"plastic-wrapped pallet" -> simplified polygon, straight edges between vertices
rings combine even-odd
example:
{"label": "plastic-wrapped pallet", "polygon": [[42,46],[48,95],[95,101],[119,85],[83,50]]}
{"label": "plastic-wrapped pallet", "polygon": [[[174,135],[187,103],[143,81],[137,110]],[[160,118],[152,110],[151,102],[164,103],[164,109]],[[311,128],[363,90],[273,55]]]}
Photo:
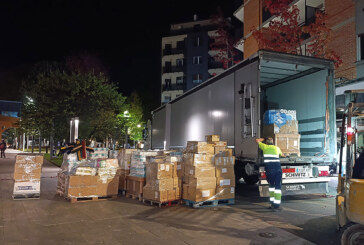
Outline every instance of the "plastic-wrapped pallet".
{"label": "plastic-wrapped pallet", "polygon": [[164,153],[161,151],[136,151],[132,153],[131,162],[130,172],[130,176],[140,177],[145,178],[146,176],[146,169],[147,157],[162,155]]}
{"label": "plastic-wrapped pallet", "polygon": [[123,170],[130,170],[131,162],[131,160],[133,152],[139,151],[136,149],[121,149],[119,152],[117,159],[118,159],[120,168]]}
{"label": "plastic-wrapped pallet", "polygon": [[16,160],[14,168],[14,187],[13,196],[14,198],[29,197],[40,197],[40,187],[41,173],[43,161],[43,154],[23,154],[19,154],[16,156]]}
{"label": "plastic-wrapped pallet", "polygon": [[94,148],[93,147],[94,151],[93,153],[90,153],[89,158],[91,159],[106,158],[108,157],[108,153],[109,149],[107,148]]}

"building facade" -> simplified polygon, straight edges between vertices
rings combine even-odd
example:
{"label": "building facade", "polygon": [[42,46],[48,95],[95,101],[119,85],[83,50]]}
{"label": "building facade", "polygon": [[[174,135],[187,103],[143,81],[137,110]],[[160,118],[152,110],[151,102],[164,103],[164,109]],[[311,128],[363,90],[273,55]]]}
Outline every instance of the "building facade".
{"label": "building facade", "polygon": [[[315,10],[325,11],[328,17],[327,22],[328,26],[332,29],[331,38],[328,45],[330,49],[335,51],[343,60],[343,64],[335,70],[335,77],[337,82],[346,81],[358,78],[364,76],[363,67],[364,56],[363,52],[364,26],[364,18],[363,16],[364,2],[360,0],[293,0],[292,4],[296,5],[300,11],[300,25],[310,24],[314,19]],[[258,51],[258,45],[252,35],[252,31],[257,28],[267,27],[269,23],[276,16],[270,16],[269,12],[265,11],[264,4],[264,0],[245,0],[235,12],[234,16],[244,23],[244,28],[243,41],[238,48],[244,52],[244,59],[249,57]]]}
{"label": "building facade", "polygon": [[162,37],[161,84],[161,102],[164,104],[205,81],[212,76],[220,74],[224,71],[224,67],[222,63],[214,60],[215,51],[210,49],[210,45],[213,41],[216,34],[216,27],[210,19],[206,20],[197,20],[197,16],[194,16],[194,21],[176,24],[171,25],[170,32],[170,36]]}

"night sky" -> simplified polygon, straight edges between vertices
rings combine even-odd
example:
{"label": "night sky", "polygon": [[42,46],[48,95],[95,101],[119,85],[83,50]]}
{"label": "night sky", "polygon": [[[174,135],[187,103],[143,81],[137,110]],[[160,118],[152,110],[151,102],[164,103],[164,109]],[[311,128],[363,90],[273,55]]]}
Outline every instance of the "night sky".
{"label": "night sky", "polygon": [[222,8],[226,16],[231,16],[241,1],[237,0],[180,1],[170,0],[148,0],[128,1],[86,0],[82,1],[74,0],[52,0],[36,1],[26,0],[18,1],[14,0],[8,1],[1,0],[0,5],[0,85],[0,99],[13,100],[20,100],[18,88],[21,82],[26,76],[34,63],[46,60],[63,60],[66,56],[87,52],[97,55],[110,72],[111,80],[118,83],[119,91],[124,95],[128,95],[135,89],[143,99],[144,104],[154,107],[159,105],[160,95],[160,69],[161,37],[168,35],[170,24],[193,20],[193,14],[198,14],[200,19],[204,19],[215,13],[218,6]]}

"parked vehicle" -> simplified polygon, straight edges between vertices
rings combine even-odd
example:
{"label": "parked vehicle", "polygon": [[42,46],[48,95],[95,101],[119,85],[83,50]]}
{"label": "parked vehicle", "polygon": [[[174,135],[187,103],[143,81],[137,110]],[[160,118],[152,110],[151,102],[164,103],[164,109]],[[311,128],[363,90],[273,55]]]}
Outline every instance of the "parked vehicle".
{"label": "parked vehicle", "polygon": [[336,198],[336,212],[337,228],[342,230],[341,244],[345,245],[364,244],[364,161],[364,150],[363,152],[364,143],[363,139],[364,133],[364,90],[345,91],[346,103],[347,105],[343,114],[341,130],[341,141],[339,163],[338,192]]}
{"label": "parked vehicle", "polygon": [[335,96],[335,90],[333,78],[333,62],[323,59],[279,53],[268,51],[259,51],[254,56],[239,63],[217,76],[211,78],[175,99],[153,111],[151,144],[153,148],[163,148],[168,149],[185,147],[187,141],[195,140],[200,141],[204,140],[205,135],[216,134],[220,135],[222,140],[227,141],[229,147],[233,148],[236,156],[235,175],[239,181],[242,177],[248,185],[259,182],[259,188],[261,196],[268,196],[268,184],[265,178],[264,166],[260,165],[262,161],[255,139],[262,136],[263,114],[267,109],[280,109],[295,110],[299,124],[300,142],[300,150],[301,156],[296,155],[281,159],[283,174],[283,183],[282,190],[285,195],[307,193],[324,193],[328,191],[329,171],[329,165],[336,165]]}

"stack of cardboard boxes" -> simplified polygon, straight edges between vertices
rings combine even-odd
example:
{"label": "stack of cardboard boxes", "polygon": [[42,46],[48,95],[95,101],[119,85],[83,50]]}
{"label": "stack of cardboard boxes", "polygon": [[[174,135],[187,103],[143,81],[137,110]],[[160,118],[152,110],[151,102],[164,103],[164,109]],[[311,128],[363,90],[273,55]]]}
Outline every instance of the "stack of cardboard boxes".
{"label": "stack of cardboard boxes", "polygon": [[214,152],[214,145],[206,142],[189,141],[187,144],[186,151],[184,154],[184,165],[183,188],[183,199],[192,201],[197,202],[209,200],[213,200],[216,193],[216,180],[215,169],[213,160]]}
{"label": "stack of cardboard boxes", "polygon": [[296,111],[292,110],[287,110],[281,109],[279,110],[270,110],[266,111],[264,115],[263,136],[266,137],[271,137],[274,139],[275,145],[279,147],[283,153],[287,155],[294,154],[300,156],[300,135],[298,132],[298,122],[296,118]]}
{"label": "stack of cardboard boxes", "polygon": [[78,198],[95,197],[116,196],[118,193],[118,189],[120,170],[117,159],[95,159],[89,160],[85,159],[75,162],[76,157],[75,154],[64,155],[64,159],[58,178],[57,193],[69,199],[73,200]]}
{"label": "stack of cardboard boxes", "polygon": [[235,197],[235,184],[234,165],[235,159],[232,155],[232,150],[227,148],[227,142],[221,141],[220,140],[218,135],[210,135],[205,137],[207,142],[193,142],[191,141],[187,143],[186,153],[184,155],[183,198],[190,201],[197,202],[226,199],[231,199]]}
{"label": "stack of cardboard boxes", "polygon": [[121,168],[119,180],[119,190],[124,191],[127,189],[127,177],[130,173],[131,159],[133,151],[134,152],[138,150],[136,149],[121,149],[119,152],[118,156],[118,160],[120,168]]}
{"label": "stack of cardboard boxes", "polygon": [[146,167],[147,172],[146,179],[146,184],[143,189],[143,199],[155,201],[160,202],[166,202],[176,200],[176,191],[174,188],[174,177],[173,179],[174,168],[173,164],[166,162],[163,156],[157,157],[148,157],[148,163]]}
{"label": "stack of cardboard boxes", "polygon": [[14,185],[13,198],[30,197],[40,197],[40,186],[41,172],[43,161],[43,154],[17,154],[16,159],[14,173]]}
{"label": "stack of cardboard boxes", "polygon": [[147,158],[150,157],[154,156],[163,155],[163,151],[134,151],[132,154],[131,160],[130,173],[126,178],[127,182],[126,191],[127,196],[129,196],[138,197],[141,201],[143,190],[143,188],[146,182],[146,170]]}

